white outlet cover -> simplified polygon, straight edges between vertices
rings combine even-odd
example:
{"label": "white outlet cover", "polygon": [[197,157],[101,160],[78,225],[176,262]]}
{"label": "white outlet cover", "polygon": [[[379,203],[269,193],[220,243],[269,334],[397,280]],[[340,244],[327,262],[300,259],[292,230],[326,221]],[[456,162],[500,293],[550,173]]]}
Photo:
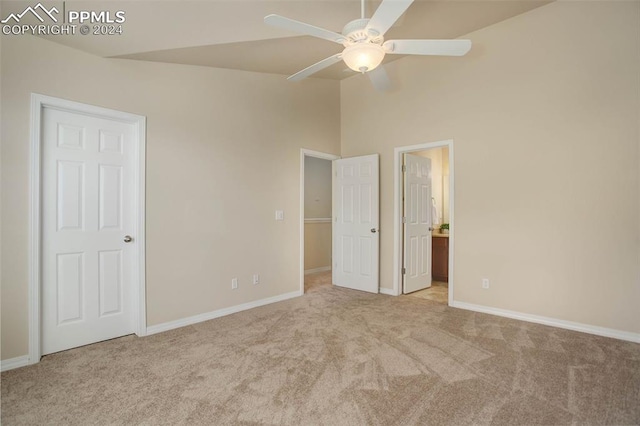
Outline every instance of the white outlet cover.
{"label": "white outlet cover", "polygon": [[282,210],[276,210],[275,213],[275,220],[279,221],[283,221],[284,219],[284,211]]}

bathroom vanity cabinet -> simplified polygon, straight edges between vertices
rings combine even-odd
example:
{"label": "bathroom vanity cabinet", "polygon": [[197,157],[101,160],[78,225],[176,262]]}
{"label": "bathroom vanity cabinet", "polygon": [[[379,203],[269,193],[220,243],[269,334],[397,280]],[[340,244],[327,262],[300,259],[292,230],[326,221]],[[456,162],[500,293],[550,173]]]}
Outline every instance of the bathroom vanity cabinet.
{"label": "bathroom vanity cabinet", "polygon": [[448,282],[448,268],[449,264],[448,260],[449,248],[449,240],[448,235],[434,234],[432,237],[432,279],[436,281]]}

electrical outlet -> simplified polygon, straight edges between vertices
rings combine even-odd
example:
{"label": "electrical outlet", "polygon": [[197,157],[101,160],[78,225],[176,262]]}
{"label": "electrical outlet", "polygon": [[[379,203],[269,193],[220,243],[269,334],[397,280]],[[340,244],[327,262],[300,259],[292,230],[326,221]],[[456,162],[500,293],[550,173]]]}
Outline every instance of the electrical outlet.
{"label": "electrical outlet", "polygon": [[284,211],[282,210],[276,210],[275,213],[275,220],[278,221],[283,221],[284,219]]}
{"label": "electrical outlet", "polygon": [[482,288],[485,289],[489,289],[490,286],[489,279],[485,278],[483,279],[482,280]]}
{"label": "electrical outlet", "polygon": [[233,278],[232,281],[231,285],[232,289],[237,289],[238,287],[238,280],[237,278]]}
{"label": "electrical outlet", "polygon": [[260,280],[260,278],[259,274],[254,274],[253,277],[253,284],[255,285],[259,284]]}

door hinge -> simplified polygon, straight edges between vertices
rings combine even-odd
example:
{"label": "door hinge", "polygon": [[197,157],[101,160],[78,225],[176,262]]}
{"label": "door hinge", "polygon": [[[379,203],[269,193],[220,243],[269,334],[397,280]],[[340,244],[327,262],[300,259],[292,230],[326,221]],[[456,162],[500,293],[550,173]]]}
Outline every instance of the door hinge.
{"label": "door hinge", "polygon": [[406,223],[406,217],[402,217],[402,223]]}
{"label": "door hinge", "polygon": [[402,270],[402,274],[405,275],[406,273],[406,268],[403,267]]}
{"label": "door hinge", "polygon": [[406,165],[402,165],[402,172],[406,172]]}

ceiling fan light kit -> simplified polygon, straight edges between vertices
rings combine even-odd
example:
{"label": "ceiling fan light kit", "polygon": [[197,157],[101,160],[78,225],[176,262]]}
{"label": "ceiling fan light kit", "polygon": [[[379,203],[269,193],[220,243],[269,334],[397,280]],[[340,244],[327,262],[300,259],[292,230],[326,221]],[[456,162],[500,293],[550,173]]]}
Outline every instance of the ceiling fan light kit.
{"label": "ceiling fan light kit", "polygon": [[[374,70],[380,66],[386,54],[461,56],[467,53],[471,47],[471,41],[467,40],[392,40],[384,42],[383,36],[386,32],[408,8],[414,0],[383,0],[371,19],[364,19],[364,12],[365,0],[362,0],[361,10],[362,14],[361,19],[357,19],[347,23],[341,34],[298,21],[272,14],[265,17],[264,22],[270,25],[284,29],[320,38],[340,44],[345,47],[342,52],[318,62],[291,76],[287,79],[297,81],[307,77],[342,60],[351,69],[357,72],[367,73]],[[376,87],[382,90],[388,87],[388,78],[383,68],[376,70],[376,75],[369,74],[372,82]]]}
{"label": "ceiling fan light kit", "polygon": [[353,45],[347,46],[342,53],[342,58],[343,60],[349,68],[355,71],[364,73],[372,70],[379,66],[383,60],[385,55],[385,52],[381,45],[370,43],[359,43]]}

